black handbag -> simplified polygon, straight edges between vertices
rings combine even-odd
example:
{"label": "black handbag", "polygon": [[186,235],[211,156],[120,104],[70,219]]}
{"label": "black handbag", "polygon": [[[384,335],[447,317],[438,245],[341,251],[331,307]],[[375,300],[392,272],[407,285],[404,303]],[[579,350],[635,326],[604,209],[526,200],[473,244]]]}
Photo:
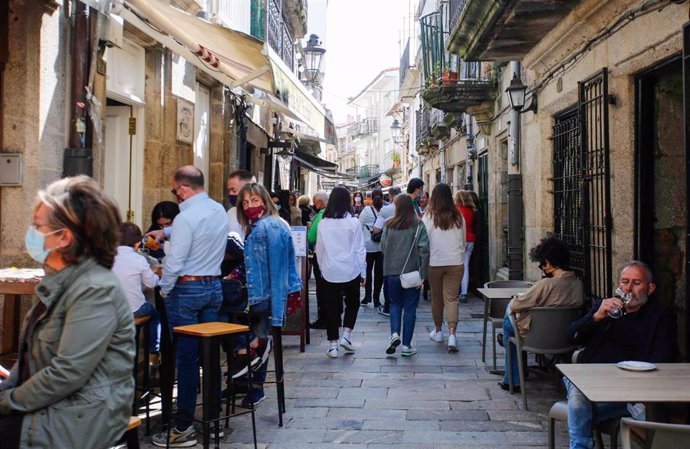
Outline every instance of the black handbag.
{"label": "black handbag", "polygon": [[[366,227],[370,230],[370,235],[371,241],[378,243],[381,241],[382,235],[382,231],[380,232],[375,233],[369,226]],[[377,215],[373,206],[368,206],[371,207],[372,212],[374,215],[374,223],[377,219]]]}

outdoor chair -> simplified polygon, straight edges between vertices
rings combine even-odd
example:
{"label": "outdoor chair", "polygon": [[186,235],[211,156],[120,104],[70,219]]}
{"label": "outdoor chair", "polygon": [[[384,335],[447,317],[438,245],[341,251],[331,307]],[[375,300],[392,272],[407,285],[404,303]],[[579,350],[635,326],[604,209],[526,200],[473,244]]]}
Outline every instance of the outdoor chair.
{"label": "outdoor chair", "polygon": [[644,421],[638,421],[631,418],[622,418],[620,430],[622,449],[632,449],[632,435],[642,434],[643,438],[637,437],[641,446],[648,449],[685,448],[690,440],[690,425],[672,424]]}
{"label": "outdoor chair", "polygon": [[516,347],[518,370],[521,389],[521,394],[525,411],[527,408],[525,376],[522,357],[523,351],[541,355],[558,355],[573,352],[577,347],[569,342],[567,335],[568,325],[579,318],[582,310],[581,306],[570,306],[566,307],[537,307],[530,309],[531,321],[529,332],[523,340],[520,336],[513,313],[509,316],[516,335],[505,342],[505,348],[508,354],[508,367],[507,365],[510,392],[515,391],[512,378],[511,347],[510,342],[514,343]]}
{"label": "outdoor chair", "polygon": [[[606,434],[610,436],[610,449],[616,449],[619,431],[619,418],[611,418],[593,426],[593,431],[595,439],[596,449],[605,449],[602,438],[602,434]],[[548,449],[555,449],[555,422],[559,421],[567,423],[568,416],[567,401],[559,401],[553,405],[549,412],[548,445]]]}
{"label": "outdoor chair", "polygon": [[[491,322],[492,328],[493,369],[495,372],[497,368],[496,341],[496,329],[502,329],[506,307],[512,298],[503,298],[499,299],[485,299],[484,321],[483,326],[482,355],[482,361],[485,362],[486,344],[487,330],[488,322]],[[484,284],[484,288],[519,288],[523,287],[528,288],[534,284],[526,281],[514,280],[496,280]]]}

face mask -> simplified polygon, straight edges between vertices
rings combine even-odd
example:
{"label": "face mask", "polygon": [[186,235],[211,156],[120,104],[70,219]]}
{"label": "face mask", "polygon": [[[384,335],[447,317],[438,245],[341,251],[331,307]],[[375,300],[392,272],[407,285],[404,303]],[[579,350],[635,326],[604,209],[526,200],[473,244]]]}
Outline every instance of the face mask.
{"label": "face mask", "polygon": [[47,257],[53,249],[45,249],[45,237],[63,230],[59,229],[46,234],[39,231],[34,227],[30,225],[25,235],[25,244],[28,254],[36,261],[42,264],[44,264]]}
{"label": "face mask", "polygon": [[262,206],[251,207],[244,209],[243,212],[246,218],[251,221],[255,221],[262,217],[266,210],[265,205],[260,205]]}
{"label": "face mask", "polygon": [[281,209],[281,205],[279,204],[275,204],[276,210],[280,211]]}
{"label": "face mask", "polygon": [[237,201],[238,195],[228,195],[228,199],[230,204],[234,207],[236,207],[236,203]]}
{"label": "face mask", "polygon": [[355,204],[360,204],[361,202],[361,198],[359,197],[355,197]]}

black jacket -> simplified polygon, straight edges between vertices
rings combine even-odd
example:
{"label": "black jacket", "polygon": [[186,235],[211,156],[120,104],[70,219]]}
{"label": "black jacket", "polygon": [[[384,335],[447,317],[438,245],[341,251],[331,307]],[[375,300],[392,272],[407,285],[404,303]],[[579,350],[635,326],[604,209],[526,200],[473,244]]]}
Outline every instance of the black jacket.
{"label": "black jacket", "polygon": [[587,315],[572,323],[568,328],[569,335],[573,342],[585,346],[579,357],[579,363],[615,363],[620,361],[629,360],[663,363],[677,362],[677,338],[676,317],[673,311],[667,308],[652,297],[637,313],[627,314],[618,319],[608,317],[599,322],[594,322],[593,315],[599,308],[601,301],[596,302]]}

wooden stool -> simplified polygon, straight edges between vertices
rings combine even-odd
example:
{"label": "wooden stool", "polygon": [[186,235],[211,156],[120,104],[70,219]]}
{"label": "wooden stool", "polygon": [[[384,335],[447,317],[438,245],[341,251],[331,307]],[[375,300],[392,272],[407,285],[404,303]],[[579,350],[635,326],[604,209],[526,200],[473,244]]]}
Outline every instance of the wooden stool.
{"label": "wooden stool", "polygon": [[[135,390],[135,397],[133,403],[133,414],[137,416],[140,403],[143,401],[145,405],[146,427],[146,435],[150,434],[150,408],[149,403],[151,391],[151,387],[149,365],[150,328],[149,324],[151,317],[147,315],[134,318],[134,322],[136,331],[135,336],[135,361],[134,368]],[[138,383],[139,351],[139,340],[140,332],[143,327],[143,346],[144,364],[145,368],[143,374],[143,385],[140,387]],[[141,389],[141,396],[137,402],[136,393]]]}
{"label": "wooden stool", "polygon": [[[210,442],[210,425],[215,423],[215,447],[219,448],[218,433],[218,422],[227,417],[209,418],[213,412],[220,409],[220,398],[218,394],[220,390],[220,376],[215,373],[220,374],[220,341],[232,335],[243,334],[249,334],[249,326],[218,322],[210,322],[184,326],[173,327],[173,348],[176,348],[177,338],[180,336],[200,339],[202,344],[202,365],[203,373],[202,394],[203,400],[202,404],[203,448],[208,449]],[[254,407],[250,407],[245,413],[251,413],[254,444],[255,449],[257,448],[255,413]],[[248,371],[251,385],[251,366],[248,358]],[[247,352],[249,352],[249,342],[247,338]]]}

